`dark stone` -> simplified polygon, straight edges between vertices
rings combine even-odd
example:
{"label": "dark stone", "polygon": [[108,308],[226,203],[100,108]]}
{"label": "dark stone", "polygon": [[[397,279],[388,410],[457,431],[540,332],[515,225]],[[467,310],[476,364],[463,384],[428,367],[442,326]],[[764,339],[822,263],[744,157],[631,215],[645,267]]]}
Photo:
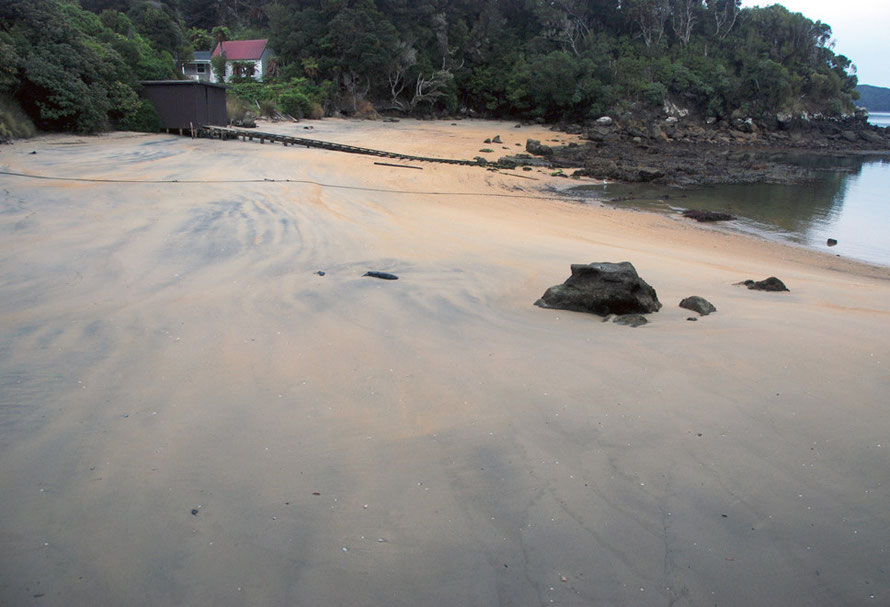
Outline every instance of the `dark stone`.
{"label": "dark stone", "polygon": [[774,277],[770,277],[761,281],[747,280],[736,284],[747,286],[748,289],[755,290],[779,292],[782,291],[790,291],[779,278]]}
{"label": "dark stone", "polygon": [[398,276],[390,273],[375,271],[368,271],[362,276],[368,277],[372,277],[385,280],[398,280]]}
{"label": "dark stone", "polygon": [[838,241],[837,240],[833,238],[829,238],[828,240],[827,238],[827,246],[832,247],[837,245],[838,243]]}
{"label": "dark stone", "polygon": [[636,177],[635,181],[644,182],[654,181],[664,176],[664,171],[655,167],[647,166],[641,166],[636,169]]}
{"label": "dark stone", "polygon": [[699,319],[695,317],[687,317],[686,320],[689,321],[695,322]]}
{"label": "dark stone", "polygon": [[197,516],[199,512],[199,510],[197,509],[193,509],[192,508],[191,513],[193,516]]}
{"label": "dark stone", "polygon": [[542,308],[570,310],[595,314],[602,316],[613,314],[624,315],[657,312],[661,307],[654,289],[639,277],[631,262],[612,263],[600,262],[587,265],[581,264],[571,264],[572,275],[563,284],[550,287],[535,304]]}
{"label": "dark stone", "polygon": [[705,299],[699,296],[691,296],[682,300],[679,304],[679,307],[697,312],[701,315],[704,316],[717,311],[716,307]]}
{"label": "dark stone", "polygon": [[501,137],[498,135],[492,139],[493,144],[494,143],[496,143],[498,144],[502,143]]}
{"label": "dark stone", "polygon": [[877,133],[870,131],[860,131],[859,135],[861,138],[869,143],[881,145],[885,145],[887,143],[886,139]]}
{"label": "dark stone", "polygon": [[691,209],[685,211],[682,213],[684,217],[692,219],[699,222],[707,222],[726,221],[735,219],[732,215],[726,213],[704,210]]}
{"label": "dark stone", "polygon": [[613,322],[617,324],[629,326],[635,328],[647,324],[648,320],[643,315],[637,314],[630,314],[616,317]]}
{"label": "dark stone", "polygon": [[544,145],[538,140],[532,139],[528,139],[526,145],[527,152],[534,155],[547,156],[551,156],[553,153],[553,149],[549,146]]}
{"label": "dark stone", "polygon": [[490,138],[486,138],[484,141],[485,144],[489,144],[493,142],[492,141]]}
{"label": "dark stone", "polygon": [[321,276],[325,276],[326,274],[325,272],[320,270],[320,271],[315,272],[316,275]]}

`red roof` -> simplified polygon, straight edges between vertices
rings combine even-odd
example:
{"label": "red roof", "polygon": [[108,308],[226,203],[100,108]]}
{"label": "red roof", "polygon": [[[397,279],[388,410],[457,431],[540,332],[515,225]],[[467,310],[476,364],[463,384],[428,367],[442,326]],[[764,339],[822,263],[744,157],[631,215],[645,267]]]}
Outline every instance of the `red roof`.
{"label": "red roof", "polygon": [[224,41],[218,44],[211,57],[217,57],[221,52],[225,53],[227,59],[232,61],[247,60],[259,60],[267,46],[268,39],[258,39],[254,40]]}

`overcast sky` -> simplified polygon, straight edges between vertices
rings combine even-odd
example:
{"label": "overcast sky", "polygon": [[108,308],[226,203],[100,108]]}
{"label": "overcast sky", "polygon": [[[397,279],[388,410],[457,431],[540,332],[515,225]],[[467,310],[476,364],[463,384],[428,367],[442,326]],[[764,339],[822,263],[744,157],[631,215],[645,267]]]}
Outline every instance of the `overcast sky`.
{"label": "overcast sky", "polygon": [[890,87],[890,0],[783,0],[779,1],[743,0],[743,7],[766,6],[780,3],[793,12],[800,12],[813,21],[820,20],[832,26],[833,38],[836,44],[835,53],[848,56],[858,68],[859,83],[886,87]]}

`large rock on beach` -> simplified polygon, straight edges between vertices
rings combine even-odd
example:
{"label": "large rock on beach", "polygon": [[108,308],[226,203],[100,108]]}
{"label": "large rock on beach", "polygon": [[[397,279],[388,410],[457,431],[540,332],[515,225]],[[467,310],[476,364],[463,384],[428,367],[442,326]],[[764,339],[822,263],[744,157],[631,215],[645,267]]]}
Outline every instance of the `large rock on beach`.
{"label": "large rock on beach", "polygon": [[657,312],[661,307],[655,290],[640,277],[631,262],[612,263],[606,262],[595,262],[590,264],[571,264],[571,275],[563,284],[554,286],[548,289],[535,305],[543,308],[567,310],[590,313],[602,316],[613,314],[621,315]]}

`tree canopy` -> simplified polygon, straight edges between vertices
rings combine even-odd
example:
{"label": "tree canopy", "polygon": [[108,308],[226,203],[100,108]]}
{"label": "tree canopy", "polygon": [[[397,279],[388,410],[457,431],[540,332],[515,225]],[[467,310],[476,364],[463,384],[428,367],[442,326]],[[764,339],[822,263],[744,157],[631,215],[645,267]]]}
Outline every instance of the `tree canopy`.
{"label": "tree canopy", "polygon": [[277,56],[271,85],[295,107],[293,95],[303,95],[330,110],[355,111],[363,103],[404,112],[473,111],[494,116],[581,121],[615,111],[645,111],[660,108],[667,100],[705,116],[725,117],[736,111],[753,116],[779,112],[840,114],[852,111],[857,81],[851,60],[833,51],[830,26],[779,6],[742,9],[739,0],[292,0],[80,0],[7,0],[0,9],[0,91],[16,96],[42,129],[92,130],[123,122],[132,111],[138,80],[176,77],[193,50],[210,50],[218,40],[267,37]]}

